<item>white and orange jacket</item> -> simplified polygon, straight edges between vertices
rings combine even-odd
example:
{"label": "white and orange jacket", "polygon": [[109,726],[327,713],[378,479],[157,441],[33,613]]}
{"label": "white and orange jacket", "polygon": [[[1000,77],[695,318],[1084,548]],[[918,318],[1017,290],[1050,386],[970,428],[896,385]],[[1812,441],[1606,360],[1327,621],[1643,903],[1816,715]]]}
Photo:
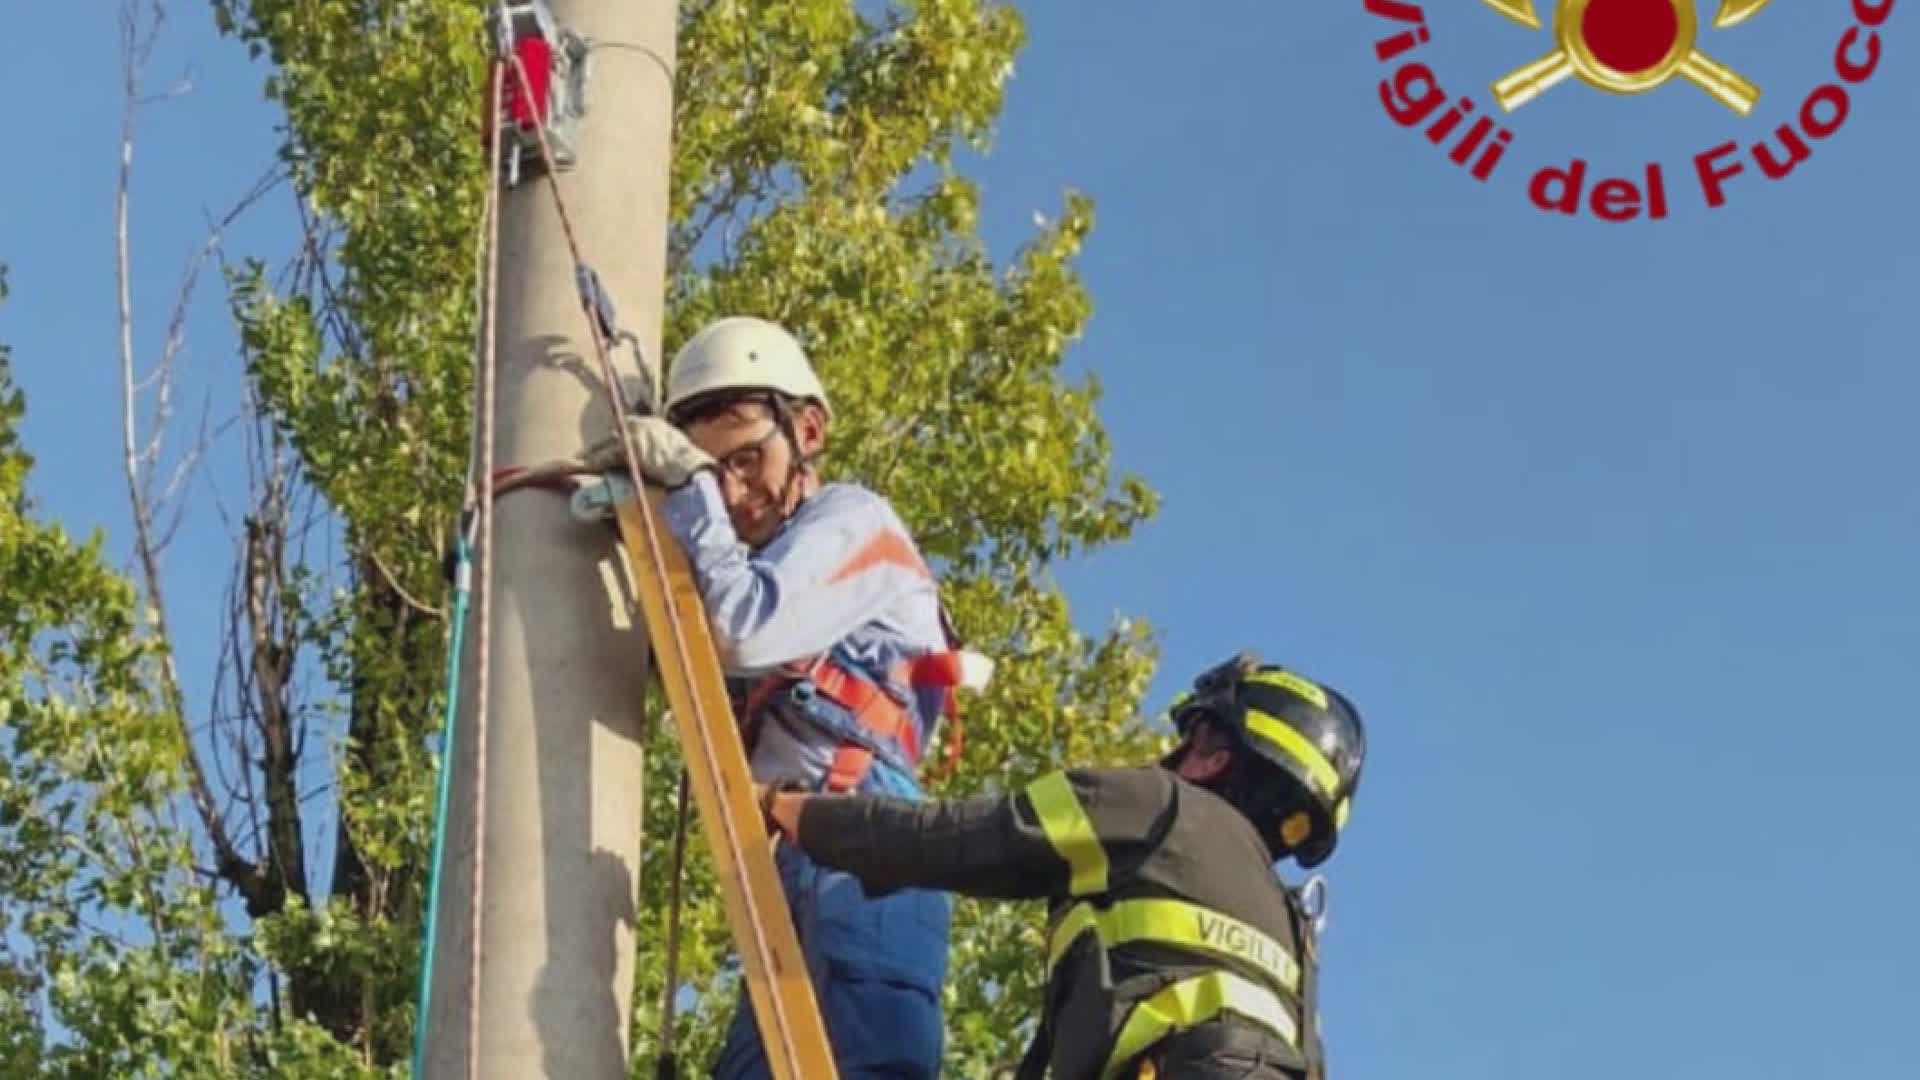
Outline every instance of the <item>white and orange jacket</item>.
{"label": "white and orange jacket", "polygon": [[[741,721],[758,730],[750,760],[758,780],[805,779],[838,788],[859,786],[875,753],[914,777],[922,751],[932,744],[943,716],[952,714],[953,687],[982,685],[990,665],[974,654],[963,654],[946,630],[937,583],[897,514],[884,498],[854,483],[829,483],[803,502],[763,548],[749,550],[731,526],[716,477],[704,471],[665,499],[665,521],[692,563],[724,669],[743,700]],[[797,692],[810,708],[778,708]]]}

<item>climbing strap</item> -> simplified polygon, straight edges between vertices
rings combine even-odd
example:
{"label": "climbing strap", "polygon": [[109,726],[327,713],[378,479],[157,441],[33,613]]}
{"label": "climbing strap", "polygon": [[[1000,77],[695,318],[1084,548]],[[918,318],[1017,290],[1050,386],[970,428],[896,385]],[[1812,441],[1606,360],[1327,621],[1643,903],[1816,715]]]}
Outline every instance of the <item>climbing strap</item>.
{"label": "climbing strap", "polygon": [[[843,723],[829,714],[814,714],[808,719],[839,741],[824,785],[829,792],[856,790],[877,759],[908,775],[913,775],[922,759],[919,723],[913,711],[877,682],[825,655],[809,661],[788,665],[763,679],[750,691],[741,712],[750,721],[758,717],[776,695],[801,683],[811,684],[815,691],[841,707],[850,719]],[[952,688],[960,683],[959,655],[941,651],[905,660],[894,666],[893,679],[913,690],[941,688],[951,701]],[[958,744],[949,742],[950,755]]]}
{"label": "climbing strap", "polygon": [[1103,1080],[1120,1076],[1127,1064],[1169,1035],[1191,1028],[1228,1013],[1256,1024],[1297,1049],[1299,1044],[1298,1024],[1279,996],[1271,989],[1227,971],[1216,971],[1178,981],[1133,1005],[1100,1074]]}
{"label": "climbing strap", "polygon": [[1239,962],[1263,974],[1272,988],[1297,996],[1301,985],[1301,965],[1284,945],[1251,925],[1207,907],[1175,899],[1147,898],[1120,900],[1105,909],[1088,902],[1073,906],[1059,920],[1050,936],[1048,967],[1051,971],[1080,936],[1093,931],[1104,949],[1137,943],[1166,946],[1203,955],[1211,959]]}
{"label": "climbing strap", "polygon": [[808,675],[819,691],[845,708],[853,721],[854,731],[842,733],[842,742],[836,750],[825,783],[829,792],[845,792],[855,790],[871,770],[877,754],[887,754],[894,745],[904,754],[908,768],[917,766],[921,755],[918,724],[914,715],[877,685],[829,661],[814,665]]}

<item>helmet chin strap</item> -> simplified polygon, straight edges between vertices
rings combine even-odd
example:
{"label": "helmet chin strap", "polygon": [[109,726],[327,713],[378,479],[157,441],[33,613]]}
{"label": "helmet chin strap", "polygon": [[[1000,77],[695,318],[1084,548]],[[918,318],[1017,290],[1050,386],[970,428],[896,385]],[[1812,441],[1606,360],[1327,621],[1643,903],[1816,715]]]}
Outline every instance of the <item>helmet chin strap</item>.
{"label": "helmet chin strap", "polygon": [[800,484],[803,476],[812,470],[813,455],[806,455],[801,452],[791,409],[778,395],[768,395],[775,421],[788,445],[790,453],[789,469],[780,489],[776,494],[776,502],[781,506],[783,519],[795,513],[806,498],[805,490],[796,491],[796,485]]}
{"label": "helmet chin strap", "polygon": [[782,508],[783,519],[790,516],[797,511],[805,500],[806,494],[803,488],[797,490],[805,474],[810,471],[810,464],[800,459],[796,449],[794,462],[790,467],[786,478],[776,495],[776,501]]}
{"label": "helmet chin strap", "polygon": [[[1233,761],[1225,773],[1205,781],[1194,781],[1229,802],[1254,824],[1264,839],[1268,839],[1276,861],[1289,855],[1292,849],[1268,835],[1284,816],[1305,807],[1297,805],[1295,794],[1287,790],[1279,773],[1246,747],[1242,739],[1232,738]],[[1177,773],[1183,760],[1196,749],[1190,730],[1176,747],[1160,760],[1161,767]]]}

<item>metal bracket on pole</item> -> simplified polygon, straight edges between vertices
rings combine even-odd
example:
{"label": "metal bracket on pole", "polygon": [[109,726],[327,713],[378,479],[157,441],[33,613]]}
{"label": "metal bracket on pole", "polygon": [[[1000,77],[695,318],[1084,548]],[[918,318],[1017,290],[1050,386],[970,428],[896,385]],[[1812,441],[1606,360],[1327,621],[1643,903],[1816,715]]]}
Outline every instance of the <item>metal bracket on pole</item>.
{"label": "metal bracket on pole", "polygon": [[[508,186],[517,184],[523,159],[564,171],[578,164],[577,121],[587,113],[587,92],[591,74],[591,45],[585,37],[558,24],[546,0],[510,0],[495,5],[492,20],[496,49],[510,64],[504,101],[499,102],[501,134],[507,150]],[[551,163],[542,162],[541,139],[535,125],[543,127],[554,159]],[[525,71],[524,87],[519,72]]]}

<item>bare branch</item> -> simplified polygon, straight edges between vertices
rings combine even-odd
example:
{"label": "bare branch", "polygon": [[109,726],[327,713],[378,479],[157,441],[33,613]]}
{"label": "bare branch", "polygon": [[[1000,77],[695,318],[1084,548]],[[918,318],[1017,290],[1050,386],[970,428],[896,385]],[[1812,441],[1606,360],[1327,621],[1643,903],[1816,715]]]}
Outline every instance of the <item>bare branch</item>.
{"label": "bare branch", "polygon": [[218,220],[208,216],[207,235],[201,247],[183,270],[160,359],[160,370],[169,370],[185,343],[185,322],[199,277],[207,263],[220,255],[224,234],[243,214],[286,179],[285,169],[277,163],[267,168]]}
{"label": "bare branch", "polygon": [[[253,868],[235,849],[216,808],[187,719],[187,710],[173,649],[161,577],[160,554],[154,530],[154,512],[144,484],[138,443],[130,264],[129,211],[136,112],[141,98],[139,88],[145,63],[151,54],[165,15],[161,4],[142,5],[141,0],[123,0],[120,14],[121,34],[122,100],[119,165],[115,193],[115,256],[122,391],[123,452],[136,551],[146,591],[152,631],[164,646],[159,651],[163,692],[167,707],[180,723],[189,794],[223,874],[245,893],[254,877]],[[150,12],[142,32],[143,12]],[[159,385],[163,394],[167,384],[163,377]]]}
{"label": "bare branch", "polygon": [[306,251],[307,269],[321,296],[321,318],[340,350],[351,356],[362,356],[362,344],[354,327],[346,317],[344,302],[335,290],[325,254],[327,240],[323,231],[325,227],[312,217],[304,200],[296,200],[302,224],[303,245]]}
{"label": "bare branch", "polygon": [[167,522],[157,530],[155,545],[156,551],[162,553],[170,546],[173,539],[184,520],[186,507],[183,502],[171,506]]}
{"label": "bare branch", "polygon": [[199,461],[217,440],[240,419],[237,415],[229,417],[210,430],[211,393],[203,399],[203,412],[196,441],[175,465],[159,498],[159,502],[166,503],[179,497]]}
{"label": "bare branch", "polygon": [[183,71],[179,78],[166,90],[155,94],[151,94],[141,98],[138,103],[142,107],[162,103],[189,95],[194,91],[195,87],[192,68],[190,63]]}
{"label": "bare branch", "polygon": [[237,553],[227,589],[227,613],[222,633],[223,665],[231,669],[234,687],[234,715],[229,742],[239,780],[239,794],[247,814],[251,850],[257,853],[266,849],[260,814],[260,803],[255,782],[255,769],[249,737],[257,723],[253,682],[242,638],[245,612],[241,583],[246,573],[245,543]]}
{"label": "bare branch", "polygon": [[[252,387],[248,386],[245,393],[246,400],[243,415],[251,418],[250,438],[243,443],[246,454],[250,481],[257,471],[257,461],[266,454],[265,443],[270,434],[271,421],[266,419]],[[241,537],[216,480],[209,473],[209,487],[213,495],[216,512],[229,536],[238,543]]]}
{"label": "bare branch", "polygon": [[[238,200],[217,220],[209,216],[207,236],[200,249],[184,269],[177,291],[159,361],[143,383],[155,385],[155,402],[151,434],[141,459],[146,471],[143,492],[156,516],[178,493],[210,445],[204,414],[199,439],[177,462],[164,490],[156,496],[151,487],[160,461],[164,438],[173,414],[173,398],[178,362],[186,344],[186,323],[201,272],[207,263],[219,255],[224,231],[284,178],[284,172],[277,164],[268,168]],[[169,536],[182,517],[178,511],[167,531]],[[223,424],[214,439],[229,425]]]}
{"label": "bare branch", "polygon": [[722,218],[731,218],[743,199],[752,194],[749,176],[741,171],[733,171],[725,194],[711,201],[697,224],[686,226],[679,230],[677,240],[669,254],[668,279],[673,279],[690,262],[713,225]]}
{"label": "bare branch", "polygon": [[[245,740],[247,728],[242,715],[246,699],[243,695],[237,703],[230,700],[228,685],[230,680],[236,684],[243,684],[247,675],[237,649],[237,574],[230,570],[223,592],[224,611],[211,708],[216,752],[212,756],[213,772],[221,787],[224,801],[220,811],[224,819],[232,820],[232,807],[245,804],[250,767]],[[256,828],[252,838],[257,852],[258,833]],[[234,763],[233,771],[229,772],[229,761]]]}
{"label": "bare branch", "polygon": [[[159,495],[151,499],[151,505],[157,508],[167,508],[171,510],[166,525],[159,530],[156,546],[162,554],[169,547],[185,516],[186,502],[175,498],[179,489],[211,442],[208,425],[211,403],[210,394],[203,404],[203,412],[195,442],[176,464],[165,487]],[[147,475],[149,493],[151,490],[151,471]]]}
{"label": "bare branch", "polygon": [[[156,0],[145,5],[138,0],[124,0],[120,13],[123,66],[136,73],[143,70],[153,51],[165,19],[165,7]],[[130,86],[126,98],[130,104],[138,104],[137,86]],[[150,12],[143,30],[141,17],[143,8]]]}
{"label": "bare branch", "polygon": [[397,578],[377,553],[369,549],[371,562],[389,588],[413,609],[432,617],[443,620],[446,616],[444,609],[427,604],[412,596],[399,582]]}
{"label": "bare branch", "polygon": [[289,548],[291,466],[281,458],[276,441],[263,461],[255,465],[255,509],[247,518],[240,579],[242,640],[240,646],[253,689],[246,703],[260,751],[258,766],[264,798],[248,803],[256,816],[263,801],[265,809],[265,873],[278,894],[307,895],[306,856],[302,813],[296,793],[300,754],[292,738],[299,711],[294,707],[291,684],[300,640],[299,627],[286,617],[287,559]]}

